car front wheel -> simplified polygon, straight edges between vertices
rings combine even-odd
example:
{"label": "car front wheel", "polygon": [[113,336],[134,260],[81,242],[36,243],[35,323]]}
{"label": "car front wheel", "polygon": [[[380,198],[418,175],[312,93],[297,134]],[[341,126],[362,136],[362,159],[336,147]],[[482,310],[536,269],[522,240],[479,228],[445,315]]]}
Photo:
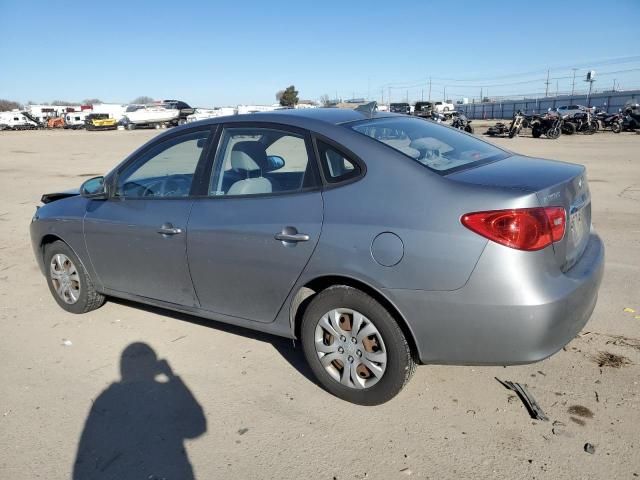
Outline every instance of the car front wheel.
{"label": "car front wheel", "polygon": [[374,299],[360,290],[346,286],[333,286],[317,294],[308,305],[303,318],[301,330],[302,344],[306,359],[322,387],[339,398],[361,405],[376,405],[386,402],[399,393],[415,371],[415,365],[410,347],[404,334],[395,320],[383,306]]}
{"label": "car front wheel", "polygon": [[47,280],[49,288],[58,305],[70,313],[85,313],[98,308],[104,303],[105,297],[96,291],[88,274],[77,257],[68,245],[61,241],[57,241],[45,246],[44,256]]}

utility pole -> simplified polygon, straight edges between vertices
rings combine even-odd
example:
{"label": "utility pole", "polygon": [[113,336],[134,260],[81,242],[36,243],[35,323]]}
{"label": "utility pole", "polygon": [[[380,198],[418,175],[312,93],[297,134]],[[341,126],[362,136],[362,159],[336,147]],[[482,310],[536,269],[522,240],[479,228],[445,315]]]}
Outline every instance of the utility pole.
{"label": "utility pole", "polygon": [[446,86],[445,84],[443,91],[443,102],[447,101],[446,100]]}
{"label": "utility pole", "polygon": [[616,89],[616,79],[613,79],[613,90],[615,93]]}
{"label": "utility pole", "polygon": [[548,97],[549,81],[549,68],[547,71],[547,76],[545,84],[546,85],[545,96],[546,97]]}
{"label": "utility pole", "polygon": [[381,88],[381,105],[384,105],[384,88]]}
{"label": "utility pole", "polygon": [[428,97],[428,101],[431,101],[431,88],[432,84],[431,83],[431,77],[429,77],[429,84]]}
{"label": "utility pole", "polygon": [[[424,89],[421,89],[421,101],[424,101]],[[614,83],[615,85],[615,81],[614,79]]]}
{"label": "utility pole", "polygon": [[572,68],[573,72],[572,86],[571,95],[573,98],[575,86],[575,80],[577,68]]}
{"label": "utility pole", "polygon": [[388,90],[388,102],[390,105],[391,101],[391,88],[389,85]]}
{"label": "utility pole", "polygon": [[481,86],[480,95],[480,103],[484,102],[483,101],[483,89]]}
{"label": "utility pole", "polygon": [[556,80],[556,98],[558,95],[558,80]]}
{"label": "utility pole", "polygon": [[589,71],[587,75],[587,77],[585,81],[589,82],[589,90],[587,98],[587,107],[591,107],[590,102],[591,95],[593,82],[595,81],[595,71]]}

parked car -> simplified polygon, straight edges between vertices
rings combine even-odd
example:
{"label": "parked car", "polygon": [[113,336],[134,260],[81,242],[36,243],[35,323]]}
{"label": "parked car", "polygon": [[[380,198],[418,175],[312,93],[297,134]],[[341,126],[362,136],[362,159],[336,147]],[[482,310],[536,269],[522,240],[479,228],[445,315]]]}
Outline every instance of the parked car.
{"label": "parked car", "polygon": [[454,111],[456,107],[452,104],[454,103],[438,101],[434,103],[433,109],[438,113],[449,114],[449,113]]}
{"label": "parked car", "polygon": [[446,126],[403,115],[326,108],[294,110],[210,119],[171,129],[149,141],[103,177],[88,179],[77,191],[45,194],[29,226],[35,256],[56,302],[69,313],[86,313],[101,306],[107,297],[119,297],[300,340],[307,361],[323,388],[343,399],[365,405],[384,403],[398,393],[413,374],[416,364],[507,365],[540,361],[563,347],[582,329],[593,311],[603,271],[604,244],[591,227],[591,199],[584,166],[520,156]]}
{"label": "parked car", "polygon": [[568,115],[568,116],[572,117],[578,113],[584,113],[587,109],[586,107],[579,105],[569,105],[567,106],[561,106],[556,108],[552,110],[564,117]]}
{"label": "parked car", "polygon": [[433,102],[425,102],[419,101],[421,102],[416,102],[413,114],[420,117],[427,118],[431,118],[433,111]]}
{"label": "parked car", "polygon": [[409,115],[411,112],[411,107],[409,103],[390,103],[390,112],[395,113],[400,113]]}

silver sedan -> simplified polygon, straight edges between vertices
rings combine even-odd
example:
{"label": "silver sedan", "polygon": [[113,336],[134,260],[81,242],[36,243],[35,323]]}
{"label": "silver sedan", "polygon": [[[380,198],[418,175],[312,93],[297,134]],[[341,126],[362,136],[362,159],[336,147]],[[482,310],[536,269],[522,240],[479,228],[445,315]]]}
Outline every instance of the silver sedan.
{"label": "silver sedan", "polygon": [[55,300],[66,311],[83,314],[101,306],[107,297],[120,297],[299,340],[310,366],[324,389],[348,401],[369,405],[388,401],[401,390],[419,364],[507,365],[540,361],[562,348],[583,328],[594,308],[603,271],[604,245],[591,226],[591,199],[584,166],[516,155],[449,127],[414,117],[366,111],[311,109],[215,118],[174,128],[146,143],[103,177],[89,179],[76,191],[45,194],[30,226],[33,250]]}

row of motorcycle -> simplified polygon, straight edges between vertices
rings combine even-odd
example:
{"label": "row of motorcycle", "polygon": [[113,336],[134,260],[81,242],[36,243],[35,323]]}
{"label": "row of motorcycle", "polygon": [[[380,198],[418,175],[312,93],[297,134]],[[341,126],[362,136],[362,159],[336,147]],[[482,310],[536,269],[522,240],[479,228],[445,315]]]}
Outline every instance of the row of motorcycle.
{"label": "row of motorcycle", "polygon": [[591,135],[601,130],[609,130],[615,133],[640,130],[640,116],[635,112],[629,109],[612,114],[602,111],[593,113],[589,110],[571,115],[563,116],[554,111],[550,111],[542,115],[525,115],[522,111],[518,110],[509,125],[500,122],[487,130],[486,134],[490,136],[507,136],[511,138],[518,136],[523,128],[530,128],[532,137],[539,138],[543,135],[550,139],[557,139],[562,134],[569,135],[579,133]]}

